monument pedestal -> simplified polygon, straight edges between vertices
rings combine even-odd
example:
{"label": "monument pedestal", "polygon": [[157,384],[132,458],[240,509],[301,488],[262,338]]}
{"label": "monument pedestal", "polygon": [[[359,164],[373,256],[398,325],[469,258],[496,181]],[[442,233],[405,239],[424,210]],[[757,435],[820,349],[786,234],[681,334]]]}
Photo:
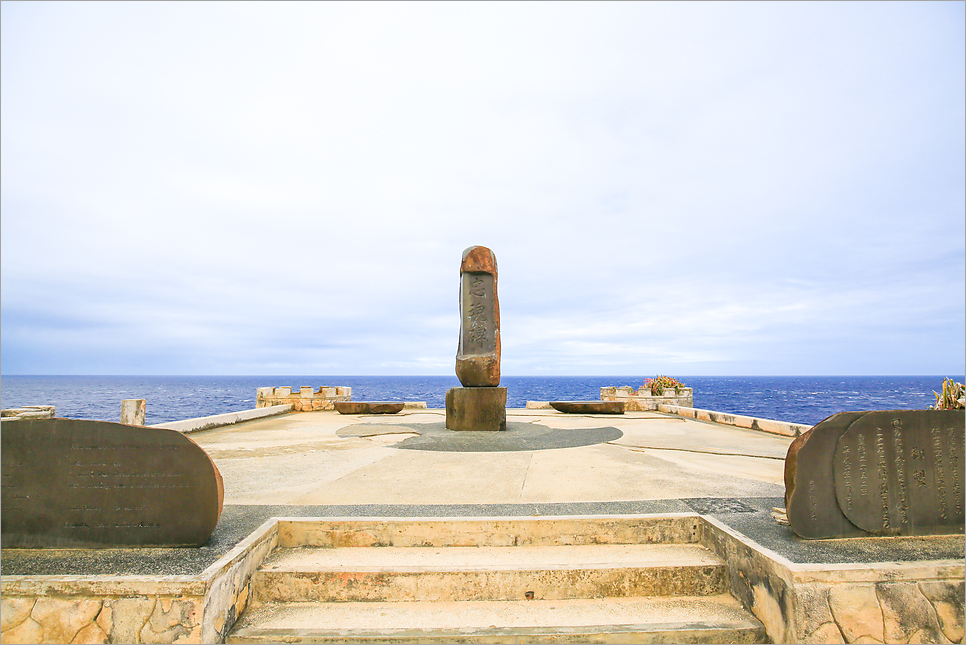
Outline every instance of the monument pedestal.
{"label": "monument pedestal", "polygon": [[448,390],[446,394],[446,428],[450,430],[463,431],[506,431],[506,411],[507,387],[456,387]]}

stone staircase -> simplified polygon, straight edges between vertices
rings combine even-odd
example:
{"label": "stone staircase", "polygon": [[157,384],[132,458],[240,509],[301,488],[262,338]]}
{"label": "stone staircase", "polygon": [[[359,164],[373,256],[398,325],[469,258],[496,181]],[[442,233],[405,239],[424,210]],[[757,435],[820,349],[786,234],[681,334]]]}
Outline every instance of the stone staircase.
{"label": "stone staircase", "polygon": [[229,643],[435,643],[765,643],[765,628],[728,593],[726,565],[698,542],[699,524],[693,516],[653,516],[633,518],[583,518],[411,520],[291,520],[279,528],[279,545],[253,575],[250,604],[225,639]]}

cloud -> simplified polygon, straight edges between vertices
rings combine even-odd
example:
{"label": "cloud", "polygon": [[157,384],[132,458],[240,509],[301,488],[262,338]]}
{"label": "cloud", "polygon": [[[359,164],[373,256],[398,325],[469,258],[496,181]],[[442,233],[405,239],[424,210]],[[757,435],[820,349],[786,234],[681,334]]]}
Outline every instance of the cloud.
{"label": "cloud", "polygon": [[2,368],[5,373],[450,373],[459,323],[456,308],[459,253],[472,244],[490,245],[499,257],[505,373],[819,373],[962,372],[964,349],[964,120],[963,8],[956,4],[331,4],[4,4],[2,8]]}

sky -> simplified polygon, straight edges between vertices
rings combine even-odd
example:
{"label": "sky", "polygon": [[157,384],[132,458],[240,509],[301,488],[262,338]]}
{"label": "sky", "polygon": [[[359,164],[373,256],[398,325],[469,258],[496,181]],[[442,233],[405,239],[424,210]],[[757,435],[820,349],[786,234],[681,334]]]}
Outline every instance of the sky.
{"label": "sky", "polygon": [[498,258],[504,375],[963,375],[966,362],[966,26],[964,2],[715,3],[408,3],[57,3],[3,1],[0,20],[0,370],[3,374],[316,375],[445,375],[453,373],[459,330],[459,263],[465,247],[487,245]]}

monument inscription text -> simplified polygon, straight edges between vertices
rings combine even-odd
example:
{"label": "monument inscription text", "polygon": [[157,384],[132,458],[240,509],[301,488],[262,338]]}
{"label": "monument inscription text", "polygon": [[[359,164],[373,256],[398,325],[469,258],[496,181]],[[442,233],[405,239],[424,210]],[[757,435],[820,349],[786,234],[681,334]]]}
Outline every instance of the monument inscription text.
{"label": "monument inscription text", "polygon": [[2,544],[4,548],[159,546],[199,546],[208,540],[220,515],[223,498],[222,480],[214,464],[199,446],[176,431],[86,420],[46,419],[25,421],[5,428],[2,437]]}

